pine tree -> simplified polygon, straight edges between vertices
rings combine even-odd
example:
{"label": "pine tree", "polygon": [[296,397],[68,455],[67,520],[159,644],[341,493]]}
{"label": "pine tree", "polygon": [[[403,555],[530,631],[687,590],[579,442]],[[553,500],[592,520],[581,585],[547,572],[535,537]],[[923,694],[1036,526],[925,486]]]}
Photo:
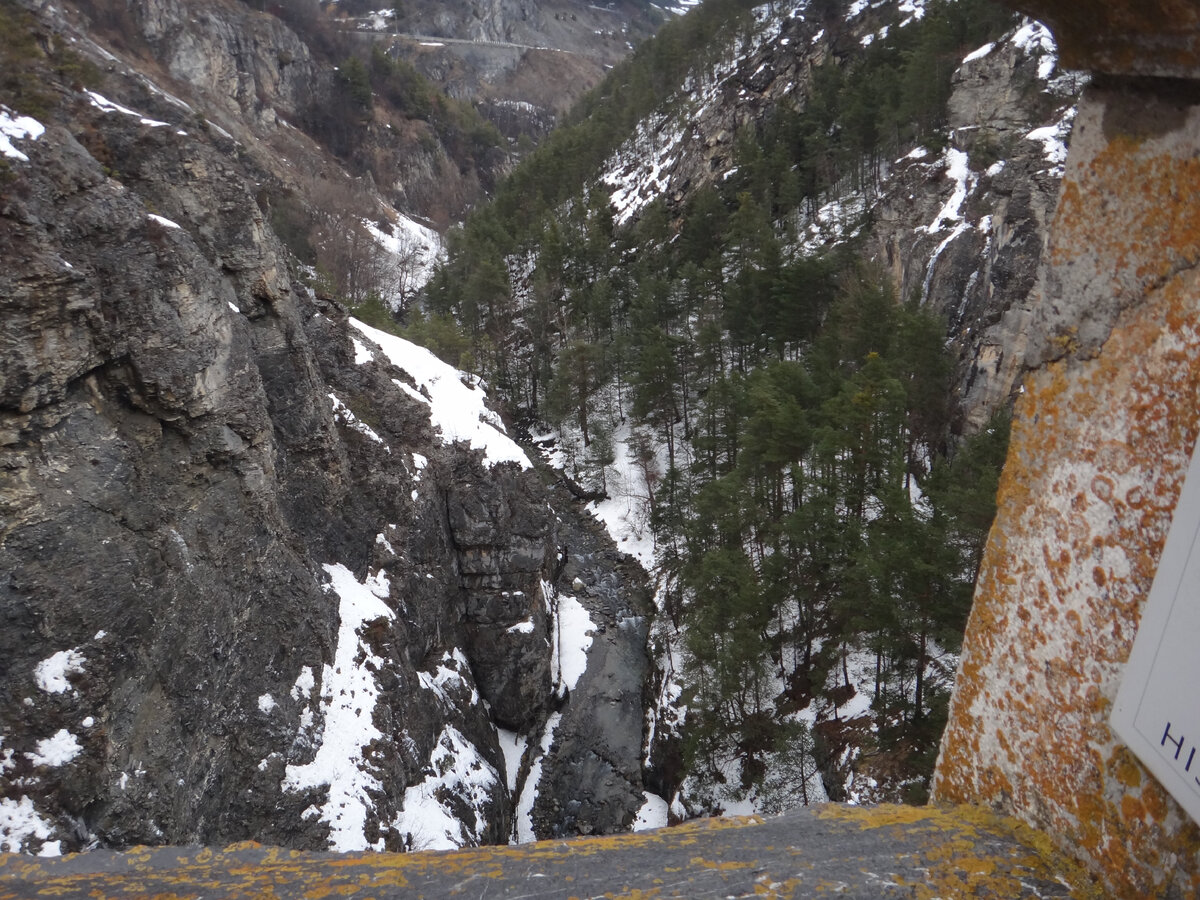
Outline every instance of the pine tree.
{"label": "pine tree", "polygon": [[674,427],[680,416],[676,393],[679,374],[672,341],[660,327],[650,330],[638,352],[637,365],[631,379],[633,398],[632,412],[635,418],[658,430],[662,435],[668,450],[669,467],[675,466],[675,446]]}
{"label": "pine tree", "polygon": [[563,423],[574,416],[575,424],[579,427],[584,446],[588,446],[591,441],[589,405],[592,397],[604,385],[603,356],[599,348],[583,340],[573,340],[559,351],[558,361],[544,408],[548,418],[553,422]]}

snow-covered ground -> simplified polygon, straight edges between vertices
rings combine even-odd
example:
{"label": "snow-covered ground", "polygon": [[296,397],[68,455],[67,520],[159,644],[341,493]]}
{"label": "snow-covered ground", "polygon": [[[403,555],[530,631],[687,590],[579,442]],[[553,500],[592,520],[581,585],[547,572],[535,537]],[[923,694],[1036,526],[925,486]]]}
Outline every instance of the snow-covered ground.
{"label": "snow-covered ground", "polygon": [[389,207],[390,232],[384,231],[377,223],[363,219],[364,226],[380,246],[396,260],[400,277],[395,290],[407,297],[424,287],[429,281],[444,250],[440,235],[432,229]]}
{"label": "snow-covered ground", "polygon": [[78,648],[74,648],[57,652],[36,665],[34,672],[35,682],[40,689],[48,693],[63,693],[72,689],[67,678],[68,674],[83,673],[85,658]]}
{"label": "snow-covered ground", "polygon": [[702,0],[675,0],[675,2],[667,4],[654,4],[655,7],[668,13],[676,15],[681,15],[685,14],[691,9],[701,4]]}
{"label": "snow-covered ground", "polygon": [[37,140],[45,133],[45,127],[33,117],[18,115],[7,107],[0,104],[0,155],[28,163],[29,158],[11,142],[15,140]]}
{"label": "snow-covered ground", "polygon": [[[559,595],[552,605],[554,635],[553,646],[552,671],[556,675],[556,693],[561,697],[575,688],[586,670],[589,650],[593,642],[594,624],[587,610],[575,596]],[[550,589],[548,585],[544,585],[544,590]]]}
{"label": "snow-covered ground", "polygon": [[[371,845],[365,835],[367,816],[374,803],[370,794],[383,792],[371,760],[372,745],[385,738],[374,725],[373,714],[380,692],[373,673],[384,665],[360,636],[359,630],[374,619],[391,619],[394,614],[384,601],[391,592],[387,576],[382,570],[360,582],[341,564],[324,566],[330,580],[328,589],[338,597],[340,623],[333,664],[323,666],[319,704],[324,725],[315,757],[305,765],[288,765],[282,785],[285,791],[299,791],[328,786],[326,803],[306,809],[304,817],[318,816],[329,825],[329,849],[341,852],[383,848],[383,838]],[[315,688],[310,669],[297,679],[297,691],[302,690],[301,682]]]}
{"label": "snow-covered ground", "polygon": [[65,765],[74,759],[83,749],[75,735],[65,729],[61,729],[52,736],[38,741],[34,752],[26,754],[27,758],[36,766],[54,767]]}
{"label": "snow-covered ground", "polygon": [[169,127],[168,123],[148,118],[136,111],[109,100],[96,92],[89,90],[85,92],[91,104],[95,107],[107,113],[117,113],[139,119],[140,124],[152,127]]}
{"label": "snow-covered ground", "polygon": [[658,795],[643,791],[644,802],[638,813],[631,829],[636,832],[665,827],[668,822],[669,807],[667,801]]}
{"label": "snow-covered ground", "polygon": [[528,738],[508,729],[496,728],[497,734],[505,760],[506,782],[508,791],[513,795],[517,791],[521,762],[528,744]]}
{"label": "snow-covered ground", "polygon": [[[452,726],[447,724],[440,735],[429,761],[428,774],[423,781],[406,789],[402,809],[393,825],[396,831],[405,836],[407,846],[414,850],[447,850],[469,845],[477,845],[483,840],[486,821],[479,813],[490,801],[493,790],[500,780],[499,774],[480,754],[477,748]],[[450,796],[462,801],[476,811],[473,828],[457,815],[453,807],[441,798]]]}
{"label": "snow-covered ground", "polygon": [[[649,574],[655,569],[655,547],[649,519],[649,505],[644,473],[636,459],[632,446],[633,431],[631,423],[627,422],[620,425],[613,433],[613,445],[615,458],[606,475],[608,498],[589,504],[588,510],[603,523],[619,549],[635,558]],[[656,458],[653,463],[655,471],[661,476],[667,469],[666,450],[661,441],[655,441]]]}
{"label": "snow-covered ground", "polygon": [[419,402],[428,406],[431,424],[440,432],[445,443],[463,442],[472,448],[483,451],[486,463],[490,466],[512,461],[526,470],[532,465],[524,451],[510,438],[500,417],[486,405],[486,395],[480,385],[464,383],[470,377],[443,362],[428,350],[402,338],[381,331],[352,318],[350,324],[364,336],[379,346],[388,361],[409,374],[417,384],[416,388],[396,379],[395,384]]}
{"label": "snow-covered ground", "polygon": [[[21,853],[29,840],[45,841],[52,834],[52,826],[37,811],[32,800],[26,795],[17,800],[6,798],[0,798],[0,852]],[[59,856],[61,845],[59,840],[42,844],[41,856]]]}
{"label": "snow-covered ground", "polygon": [[537,839],[532,822],[532,809],[538,795],[537,786],[541,779],[542,761],[552,746],[554,733],[561,721],[561,713],[555,712],[549,718],[541,733],[537,750],[531,763],[529,773],[523,784],[516,804],[515,843],[528,843]]}

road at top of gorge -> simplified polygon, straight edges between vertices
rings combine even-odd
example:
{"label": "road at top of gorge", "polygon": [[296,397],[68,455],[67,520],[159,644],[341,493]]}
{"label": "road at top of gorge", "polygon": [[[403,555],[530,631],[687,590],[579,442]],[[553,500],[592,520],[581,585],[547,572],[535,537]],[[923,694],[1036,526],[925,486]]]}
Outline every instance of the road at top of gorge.
{"label": "road at top of gorge", "polygon": [[49,859],[0,854],[0,898],[77,897],[102,898],[317,898],[321,897],[390,898],[613,898],[843,897],[856,898],[1087,898],[1095,895],[1086,876],[1053,850],[1046,836],[978,808],[853,807],[830,804],[765,819],[758,817],[702,820],[659,831],[437,853],[387,854],[305,853],[242,843],[223,850],[200,848],[140,848],[125,852],[101,851]]}

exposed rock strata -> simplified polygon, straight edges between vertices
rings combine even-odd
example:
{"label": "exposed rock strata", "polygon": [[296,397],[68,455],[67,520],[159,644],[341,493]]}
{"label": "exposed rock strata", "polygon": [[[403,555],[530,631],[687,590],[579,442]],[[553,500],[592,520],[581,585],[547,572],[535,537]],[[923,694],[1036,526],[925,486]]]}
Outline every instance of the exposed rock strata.
{"label": "exposed rock strata", "polygon": [[[68,851],[91,845],[223,843],[246,839],[300,848],[411,847],[507,841],[516,815],[497,727],[534,730],[552,713],[607,723],[614,695],[636,711],[610,739],[636,749],[596,768],[588,744],[563,740],[545,759],[545,771],[568,771],[571,795],[608,797],[615,778],[621,797],[587,812],[587,831],[627,827],[640,796],[641,684],[635,627],[615,683],[601,660],[566,701],[553,691],[550,616],[541,585],[553,581],[564,530],[537,475],[511,462],[490,465],[478,450],[442,443],[413,377],[347,324],[346,312],[299,283],[256,198],[264,174],[247,152],[180,105],[114,73],[104,86],[128,111],[109,111],[62,83],[44,135],[18,140],[24,159],[11,158],[0,194],[0,506],[0,805],[21,831],[4,835],[10,849]],[[641,586],[592,539],[587,579],[606,584],[613,609],[639,609]],[[581,816],[549,806],[536,822],[539,833],[575,833]]]}

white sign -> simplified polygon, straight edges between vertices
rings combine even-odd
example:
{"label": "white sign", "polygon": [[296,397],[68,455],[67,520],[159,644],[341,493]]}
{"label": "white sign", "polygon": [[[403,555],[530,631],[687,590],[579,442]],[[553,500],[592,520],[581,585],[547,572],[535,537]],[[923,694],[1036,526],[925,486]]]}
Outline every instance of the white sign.
{"label": "white sign", "polygon": [[1200,446],[1198,442],[1178,504],[1111,717],[1112,728],[1196,822],[1200,822],[1200,693],[1193,693],[1200,682]]}

